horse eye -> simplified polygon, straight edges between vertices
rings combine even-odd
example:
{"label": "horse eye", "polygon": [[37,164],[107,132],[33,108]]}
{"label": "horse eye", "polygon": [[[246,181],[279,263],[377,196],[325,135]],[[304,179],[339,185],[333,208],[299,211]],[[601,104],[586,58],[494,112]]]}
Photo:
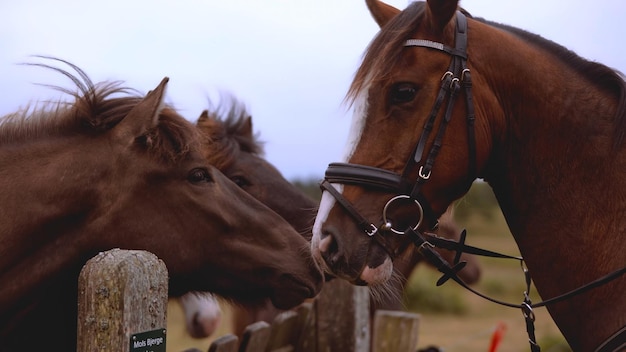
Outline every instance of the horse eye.
{"label": "horse eye", "polygon": [[210,174],[207,169],[203,168],[196,168],[192,170],[191,170],[188,176],[188,180],[192,183],[212,182],[212,178]]}
{"label": "horse eye", "polygon": [[230,178],[231,180],[232,181],[240,187],[243,188],[247,186],[250,186],[251,184],[245,177],[241,176],[234,176]]}
{"label": "horse eye", "polygon": [[415,97],[417,93],[417,88],[414,84],[408,83],[401,83],[392,87],[390,95],[391,100],[392,104],[399,104],[406,103],[412,101]]}

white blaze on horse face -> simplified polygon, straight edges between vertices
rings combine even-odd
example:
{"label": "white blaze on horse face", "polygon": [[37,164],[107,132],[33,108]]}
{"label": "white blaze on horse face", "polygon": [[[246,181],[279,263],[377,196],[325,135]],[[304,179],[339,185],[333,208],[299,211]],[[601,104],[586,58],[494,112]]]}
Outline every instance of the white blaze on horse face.
{"label": "white blaze on horse face", "polygon": [[[321,256],[321,252],[328,248],[329,242],[333,240],[329,237],[323,242],[321,229],[336,201],[328,192],[323,192],[317,214],[312,231],[311,250],[313,256],[323,269],[327,271],[325,263]],[[368,89],[364,89],[362,94],[359,95],[354,104],[355,108],[352,118],[350,130],[342,161],[348,162],[355,150],[360,140],[363,129],[367,108],[367,93]],[[343,192],[343,185],[337,184],[331,184],[338,190],[339,194]]]}
{"label": "white blaze on horse face", "polygon": [[361,138],[364,128],[366,115],[368,108],[368,88],[365,88],[361,94],[357,98],[354,103],[355,106],[352,118],[351,125],[342,161],[344,162],[348,162],[352,156]]}
{"label": "white blaze on horse face", "polygon": [[[327,192],[323,192],[321,197],[320,204],[315,220],[312,231],[313,234],[311,242],[311,252],[313,257],[325,272],[330,272],[326,264],[321,255],[322,252],[326,251],[332,240],[330,236],[322,240],[322,233],[321,228],[327,219],[330,210],[335,205],[335,198]],[[343,185],[337,184],[332,185],[341,193],[343,189]]]}

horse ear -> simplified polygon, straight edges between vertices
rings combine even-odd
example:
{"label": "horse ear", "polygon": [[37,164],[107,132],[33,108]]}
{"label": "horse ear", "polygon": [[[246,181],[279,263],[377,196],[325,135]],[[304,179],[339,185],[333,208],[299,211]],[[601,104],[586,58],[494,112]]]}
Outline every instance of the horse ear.
{"label": "horse ear", "polygon": [[214,114],[209,114],[208,110],[204,110],[201,114],[196,123],[196,127],[203,133],[211,139],[219,139],[222,134],[225,134],[224,127],[222,121],[217,118]]}
{"label": "horse ear", "polygon": [[205,111],[204,109],[198,119],[197,124],[199,124],[209,119],[208,109],[207,111],[205,108]]}
{"label": "horse ear", "polygon": [[382,2],[378,0],[366,0],[366,4],[372,16],[377,23],[381,28],[400,12],[400,10],[392,6]]}
{"label": "horse ear", "polygon": [[155,89],[151,91],[135,106],[131,110],[115,127],[113,131],[117,137],[123,140],[132,140],[144,134],[150,129],[158,125],[159,121],[159,114],[163,108],[163,104],[166,88],[169,78],[165,77]]}
{"label": "horse ear", "polygon": [[454,15],[457,10],[458,6],[458,0],[453,1],[447,0],[427,0],[428,9],[426,15],[431,25],[433,30],[437,33],[443,32],[443,30],[450,21]]}
{"label": "horse ear", "polygon": [[253,134],[252,117],[248,115],[249,116],[246,116],[238,132],[241,136],[244,136],[248,138],[253,138]]}

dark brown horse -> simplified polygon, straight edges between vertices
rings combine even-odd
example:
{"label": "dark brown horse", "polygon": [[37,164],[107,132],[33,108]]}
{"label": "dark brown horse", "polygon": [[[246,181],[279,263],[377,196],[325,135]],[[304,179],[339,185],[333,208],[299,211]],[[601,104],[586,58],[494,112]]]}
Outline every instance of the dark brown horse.
{"label": "dark brown horse", "polygon": [[308,253],[308,243],[286,221],[231,182],[205,160],[202,138],[193,125],[164,104],[167,78],[145,97],[130,94],[131,90],[112,83],[93,84],[81,69],[62,61],[76,71],[77,77],[63,69],[53,68],[73,81],[78,91],[62,90],[73,95],[75,101],[28,109],[3,117],[0,123],[0,278],[0,338],[2,351],[51,350],[74,350],[76,342],[77,278],[83,264],[99,252],[113,248],[144,249],[154,253],[166,263],[170,277],[170,295],[179,295],[192,290],[210,291],[252,304],[270,299],[275,306],[288,309],[317,294],[323,282],[321,273]]}
{"label": "dark brown horse", "polygon": [[[208,162],[217,168],[242,189],[282,216],[309,242],[311,235],[311,228],[317,208],[317,203],[284,178],[280,172],[263,158],[263,146],[253,132],[252,120],[244,105],[231,98],[231,105],[219,105],[212,111],[204,111],[198,119],[196,125],[205,140],[203,154]],[[210,293],[193,293],[187,294],[181,302],[184,309],[187,329],[192,337],[207,337],[215,328],[215,321],[218,317],[215,313],[217,303]],[[235,314],[235,331],[241,334],[247,325],[260,320],[271,322],[277,314],[284,311],[276,308],[268,299],[262,304],[250,306],[246,304],[234,306]]]}
{"label": "dark brown horse", "polygon": [[626,278],[621,276],[626,259],[626,145],[626,86],[622,75],[603,65],[585,60],[559,45],[522,30],[476,18],[457,10],[458,0],[438,0],[412,3],[403,11],[375,0],[365,1],[381,30],[369,47],[348,93],[355,105],[355,117],[344,164],[332,164],[327,171],[328,188],[323,194],[313,233],[312,254],[329,271],[353,283],[368,284],[383,282],[391,275],[392,258],[398,250],[420,240],[418,235],[428,229],[449,204],[466,193],[475,177],[483,178],[491,185],[541,297],[548,300],[584,286],[611,273],[616,273],[614,280],[546,306],[573,350],[592,351],[606,341],[624,347],[626,316]]}
{"label": "dark brown horse", "polygon": [[[280,172],[264,158],[263,144],[259,140],[258,135],[253,132],[252,119],[244,105],[230,97],[230,104],[217,106],[213,111],[204,111],[196,123],[207,139],[205,146],[207,160],[247,192],[283,217],[309,241],[311,236],[311,229],[317,208],[317,203],[284,178]],[[186,317],[187,329],[193,337],[207,337],[214,330],[219,319],[217,303],[209,294],[190,293],[181,300]],[[379,294],[374,293],[376,297],[371,306],[374,309],[403,309],[402,300],[403,282],[423,259],[421,255],[410,247],[407,251],[395,268],[399,279]],[[283,310],[276,309],[268,300],[264,306],[250,307],[235,305],[234,329],[235,333],[241,334],[247,325],[260,320],[272,322],[275,316]],[[455,224],[451,209],[441,217],[440,235],[452,239],[458,239],[460,231]],[[480,268],[474,256],[462,255],[469,265],[461,272],[462,279],[469,283],[475,283],[480,275]],[[441,254],[451,261],[455,253],[441,250]]]}

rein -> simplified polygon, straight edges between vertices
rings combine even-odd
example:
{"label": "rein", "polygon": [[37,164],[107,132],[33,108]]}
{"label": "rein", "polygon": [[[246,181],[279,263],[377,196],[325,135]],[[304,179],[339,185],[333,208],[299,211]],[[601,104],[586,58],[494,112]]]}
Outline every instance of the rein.
{"label": "rein", "polygon": [[[374,240],[394,259],[400,252],[388,245],[384,235],[390,233],[408,236],[421,254],[444,275],[437,281],[437,287],[451,279],[467,290],[489,301],[503,306],[521,309],[526,322],[531,352],[540,352],[540,347],[536,342],[534,325],[535,317],[533,309],[562,301],[607,283],[626,273],[626,266],[585,285],[561,295],[533,304],[529,298],[531,278],[522,258],[502,254],[471,246],[465,244],[466,231],[461,232],[460,241],[449,240],[418,230],[425,217],[433,225],[432,230],[437,227],[438,220],[431,206],[421,193],[421,188],[430,178],[433,165],[441,147],[444,134],[452,116],[452,111],[462,87],[465,98],[468,139],[469,165],[469,177],[476,177],[476,144],[474,128],[475,119],[470,71],[467,66],[467,17],[460,12],[456,13],[455,47],[451,48],[441,43],[420,39],[410,39],[405,42],[404,47],[424,47],[444,52],[452,57],[448,70],[442,77],[440,89],[419,139],[401,174],[375,167],[346,163],[330,163],[326,171],[325,178],[320,185],[323,190],[329,192],[354,220],[363,232]],[[526,287],[524,294],[524,300],[520,305],[498,300],[481,293],[468,286],[457,274],[467,263],[459,261],[462,253],[501,258],[518,260],[525,275]],[[333,183],[355,185],[390,192],[398,192],[385,205],[382,212],[383,223],[378,226],[366,219],[333,185]],[[387,213],[392,204],[407,199],[413,201],[417,212],[417,221],[405,230],[394,228],[393,223],[389,221]],[[620,347],[619,343],[626,338],[626,326],[610,337],[598,347],[597,352],[612,351],[615,346]],[[446,99],[447,103],[431,148],[424,157],[426,143],[434,127],[435,122]],[[434,250],[435,246],[456,252],[452,266]],[[409,174],[419,166],[418,177],[413,183]]]}

